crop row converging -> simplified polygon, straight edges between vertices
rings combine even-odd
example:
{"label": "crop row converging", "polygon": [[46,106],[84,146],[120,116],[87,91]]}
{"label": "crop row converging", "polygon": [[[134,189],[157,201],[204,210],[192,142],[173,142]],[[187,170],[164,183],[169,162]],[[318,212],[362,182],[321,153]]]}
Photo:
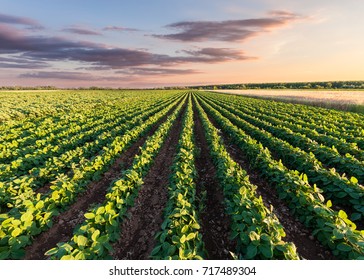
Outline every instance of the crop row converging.
{"label": "crop row converging", "polygon": [[213,258],[236,259],[364,259],[364,116],[352,113],[209,92],[163,91],[58,92],[44,93],[5,94],[0,124],[2,133],[0,137],[0,259],[209,259]]}

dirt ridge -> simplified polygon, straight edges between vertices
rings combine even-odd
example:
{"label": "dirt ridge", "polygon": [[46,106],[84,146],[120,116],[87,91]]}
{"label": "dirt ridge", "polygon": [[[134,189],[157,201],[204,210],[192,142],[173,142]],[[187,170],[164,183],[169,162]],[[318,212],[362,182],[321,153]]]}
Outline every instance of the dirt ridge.
{"label": "dirt ridge", "polygon": [[198,151],[195,162],[198,175],[196,184],[197,188],[197,195],[205,206],[199,214],[201,225],[201,230],[206,251],[208,255],[208,259],[219,260],[228,260],[233,258],[230,252],[234,251],[235,246],[235,242],[230,240],[230,218],[225,212],[224,199],[223,192],[217,180],[216,174],[216,170],[209,152],[208,144],[205,135],[201,121],[194,104],[193,108],[194,112],[194,125],[195,144]]}

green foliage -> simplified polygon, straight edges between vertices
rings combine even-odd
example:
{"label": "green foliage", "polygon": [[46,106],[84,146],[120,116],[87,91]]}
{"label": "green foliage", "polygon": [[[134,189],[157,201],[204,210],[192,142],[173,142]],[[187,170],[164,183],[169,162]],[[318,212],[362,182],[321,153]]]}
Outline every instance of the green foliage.
{"label": "green foliage", "polygon": [[[225,116],[235,125],[243,130],[261,143],[270,150],[275,152],[276,157],[281,158],[283,163],[289,168],[296,169],[301,172],[305,173],[303,180],[307,181],[308,175],[311,183],[317,184],[324,192],[327,198],[352,208],[354,212],[361,211],[357,214],[364,214],[364,188],[359,184],[357,179],[353,177],[349,180],[340,174],[335,169],[328,170],[324,168],[324,164],[330,167],[340,167],[342,172],[346,171],[359,176],[364,183],[364,177],[360,176],[364,169],[364,164],[358,160],[347,156],[343,157],[333,148],[328,148],[313,141],[302,134],[294,132],[287,128],[282,126],[279,121],[271,122],[267,122],[258,117],[251,116],[232,105],[226,105],[232,102],[220,102],[209,98],[208,104]],[[346,200],[341,200],[345,196],[353,198]],[[322,164],[318,159],[324,160]],[[338,162],[339,166],[335,163]]]}
{"label": "green foliage", "polygon": [[[108,259],[112,250],[111,243],[115,242],[119,237],[120,233],[120,224],[125,217],[126,210],[132,205],[140,187],[143,183],[143,178],[147,173],[153,162],[153,159],[157,154],[168,134],[168,133],[181,110],[183,103],[185,103],[186,96],[184,96],[182,101],[178,99],[179,104],[175,110],[157,130],[146,142],[141,149],[139,154],[134,157],[132,167],[124,172],[122,177],[112,183],[103,203],[94,207],[84,214],[86,220],[82,225],[74,230],[74,234],[71,240],[66,243],[58,244],[57,248],[53,248],[46,253],[54,259],[59,259],[63,260],[72,259]],[[154,123],[169,111],[170,107],[168,107],[159,113],[157,118],[150,118],[146,124],[150,123]],[[188,241],[189,236],[186,236],[184,242]],[[140,129],[143,125],[137,128]]]}
{"label": "green foliage", "polygon": [[196,104],[205,130],[205,134],[210,148],[210,152],[216,166],[218,178],[223,189],[228,214],[231,216],[231,222],[232,238],[237,241],[237,249],[233,254],[239,258],[244,259],[299,259],[294,244],[285,242],[281,239],[285,236],[284,230],[277,217],[273,214],[272,210],[264,206],[262,198],[257,196],[256,191],[256,186],[250,183],[247,173],[232,159],[226,150],[224,142],[219,135],[219,132],[210,122],[207,115],[199,104]]}
{"label": "green foliage", "polygon": [[[325,197],[321,194],[322,191],[315,186],[311,186],[307,179],[296,171],[290,170],[283,165],[281,161],[274,160],[269,150],[259,143],[245,132],[230,121],[233,117],[232,114],[225,113],[229,118],[224,117],[219,111],[215,109],[206,100],[201,101],[203,107],[219,125],[225,133],[231,136],[233,140],[251,161],[251,165],[263,175],[279,193],[280,198],[284,200],[298,218],[308,227],[313,229],[313,235],[323,244],[332,250],[333,254],[341,259],[357,259],[363,257],[364,253],[364,236],[362,231],[356,230],[356,226],[352,221],[348,219],[347,214],[343,211],[336,212],[329,207],[330,203],[324,204]],[[345,250],[343,245],[337,246],[340,244],[345,244]],[[351,189],[347,187],[349,193]],[[346,248],[351,247],[350,251]]]}
{"label": "green foliage", "polygon": [[[10,236],[18,240],[24,235],[28,237],[25,241],[17,242],[15,247],[13,243],[8,243],[6,238],[2,239],[0,246],[7,258],[15,258],[21,255],[18,250],[31,243],[30,237],[34,236],[47,229],[52,225],[52,218],[57,215],[76,199],[78,194],[84,191],[88,183],[95,179],[95,173],[100,172],[104,172],[122,152],[141,136],[147,132],[152,126],[165,116],[168,111],[178,103],[182,106],[181,100],[186,97],[182,93],[168,98],[170,101],[157,103],[156,105],[146,109],[143,113],[135,113],[130,122],[124,122],[121,126],[124,130],[116,130],[114,135],[109,132],[103,134],[102,138],[96,138],[95,143],[100,144],[103,148],[97,156],[88,159],[86,154],[74,154],[75,158],[79,157],[79,166],[74,166],[71,176],[61,175],[50,186],[51,191],[43,196],[40,193],[36,194],[32,184],[22,185],[19,189],[14,183],[18,185],[28,181],[24,180],[25,176],[20,179],[9,180],[9,187],[5,188],[9,195],[4,197],[4,199],[10,199],[12,208],[8,215],[8,219],[0,219],[0,227],[5,237]],[[115,214],[109,212],[102,216],[100,212],[95,217],[95,223],[102,224],[109,223],[111,227],[116,227]],[[100,246],[96,243],[94,245],[101,255],[104,254],[105,248],[110,250],[110,245]],[[57,173],[63,170],[58,167],[59,161],[55,160],[55,165],[50,168]],[[135,183],[140,185],[142,181],[139,178]],[[79,254],[78,258],[87,255],[84,251],[83,255]],[[120,200],[117,200],[117,207],[120,207]],[[92,148],[89,152],[94,155]],[[146,107],[149,102],[144,101]],[[35,178],[30,175],[31,181]],[[111,234],[112,239],[116,234]],[[16,224],[10,224],[11,220]],[[90,236],[84,236],[92,240]],[[63,158],[66,161],[70,158]],[[94,232],[90,230],[90,235]]]}
{"label": "green foliage", "polygon": [[[356,228],[354,221],[361,221],[364,216],[364,116],[357,114],[284,103],[201,92],[195,93],[158,91],[151,94],[129,91],[69,91],[41,93],[2,93],[0,107],[0,129],[5,132],[0,135],[0,259],[22,259],[25,254],[24,248],[32,243],[33,237],[50,228],[54,217],[67,209],[87,187],[90,182],[98,180],[127,148],[145,134],[174,107],[174,111],[148,140],[134,159],[133,165],[110,185],[104,202],[91,208],[84,214],[85,222],[76,228],[71,239],[49,250],[46,254],[56,260],[109,259],[113,244],[120,236],[120,226],[128,208],[132,205],[147,172],[188,96],[188,101],[176,157],[172,168],[169,189],[170,196],[161,230],[156,236],[157,244],[150,256],[155,259],[200,259],[206,257],[199,221],[199,209],[195,209],[196,201],[195,187],[196,171],[194,162],[196,149],[193,137],[193,106],[197,106],[198,115],[201,119],[220,184],[223,189],[226,209],[231,218],[231,238],[237,242],[236,250],[230,254],[236,259],[298,259],[295,246],[282,240],[286,234],[272,208],[266,207],[256,192],[256,186],[250,183],[248,175],[227,153],[221,134],[229,137],[249,159],[251,166],[267,180],[300,221],[312,230],[312,234],[339,259],[361,259],[364,255],[364,233]],[[340,205],[350,211],[333,211]],[[46,192],[37,189],[49,185]],[[336,88],[337,83],[323,85]],[[313,82],[310,87],[324,86]],[[210,120],[222,130],[215,129]],[[288,83],[275,86],[288,87]]]}
{"label": "green foliage", "polygon": [[190,259],[201,259],[205,257],[204,246],[198,220],[198,215],[195,208],[196,194],[195,185],[196,171],[194,162],[195,156],[195,146],[193,136],[193,115],[191,97],[190,95],[186,112],[183,122],[183,127],[179,142],[178,154],[175,158],[169,188],[169,199],[164,213],[165,219],[162,225],[162,229],[156,236],[157,244],[151,253],[151,258],[156,259],[179,259],[183,260]]}

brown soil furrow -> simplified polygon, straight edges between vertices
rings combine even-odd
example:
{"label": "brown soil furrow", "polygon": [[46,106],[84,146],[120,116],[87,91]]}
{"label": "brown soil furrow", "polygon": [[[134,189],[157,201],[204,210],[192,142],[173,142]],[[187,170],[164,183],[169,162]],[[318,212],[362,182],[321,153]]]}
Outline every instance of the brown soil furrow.
{"label": "brown soil furrow", "polygon": [[111,256],[115,259],[121,259],[142,260],[149,259],[150,254],[156,243],[154,237],[157,232],[161,229],[161,225],[163,221],[163,210],[165,209],[168,198],[168,187],[172,164],[177,151],[178,142],[182,127],[182,118],[186,105],[183,106],[182,111],[173,125],[164,143],[154,161],[153,165],[144,179],[144,183],[139,191],[133,207],[128,210],[127,216],[121,225],[121,238],[113,245],[114,251]]}
{"label": "brown soil furrow", "polygon": [[42,233],[34,238],[33,243],[26,248],[26,252],[25,259],[45,259],[44,253],[48,250],[56,246],[57,243],[61,242],[65,242],[70,239],[76,226],[82,223],[85,219],[84,214],[93,204],[97,204],[103,202],[109,186],[116,179],[120,178],[122,171],[131,167],[135,155],[139,152],[139,148],[143,145],[148,137],[154,134],[160,124],[166,120],[168,115],[172,113],[176,106],[174,106],[168,113],[168,114],[155,124],[146,135],[140,138],[125,151],[102,176],[100,180],[90,183],[85,192],[80,194],[77,200],[64,212],[53,219],[53,226],[47,231]]}
{"label": "brown soil furrow", "polygon": [[233,252],[236,244],[229,238],[230,234],[230,218],[225,212],[223,192],[217,180],[216,174],[216,170],[209,152],[208,144],[204,133],[204,129],[195,107],[194,105],[194,119],[195,127],[194,131],[195,137],[195,141],[198,152],[195,163],[198,175],[196,184],[197,188],[197,196],[201,199],[201,203],[204,204],[204,208],[200,211],[199,215],[201,223],[201,231],[206,250],[208,255],[208,259],[220,260],[232,259],[230,252]]}
{"label": "brown soil furrow", "polygon": [[34,191],[36,194],[41,193],[39,194],[45,195],[49,190],[50,192],[50,187],[52,186],[52,182],[48,182],[46,183],[41,187],[37,189],[34,190]]}
{"label": "brown soil furrow", "polygon": [[[292,242],[296,245],[298,254],[303,258],[312,260],[327,259],[335,259],[331,252],[326,249],[316,238],[311,235],[311,230],[306,228],[300,221],[291,214],[290,210],[284,201],[280,200],[274,187],[270,186],[268,181],[264,178],[257,171],[250,167],[249,161],[239,148],[234,144],[232,139],[223,133],[219,134],[224,139],[226,149],[230,155],[249,175],[250,182],[257,186],[257,194],[263,198],[263,203],[269,208],[271,204],[274,208],[274,212],[285,229],[286,234],[285,241]],[[209,115],[209,119],[214,126],[221,130],[221,127]]]}

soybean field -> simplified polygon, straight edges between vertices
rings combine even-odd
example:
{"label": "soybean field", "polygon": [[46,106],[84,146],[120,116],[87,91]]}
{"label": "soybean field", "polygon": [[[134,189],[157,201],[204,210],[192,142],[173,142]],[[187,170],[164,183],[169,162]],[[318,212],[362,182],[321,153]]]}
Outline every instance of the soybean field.
{"label": "soybean field", "polygon": [[141,260],[232,259],[281,260],[324,259],[329,260],[364,259],[364,115],[360,114],[254,98],[201,91],[175,90],[64,90],[66,91],[0,92],[0,259],[54,259],[71,260],[96,259]]}

